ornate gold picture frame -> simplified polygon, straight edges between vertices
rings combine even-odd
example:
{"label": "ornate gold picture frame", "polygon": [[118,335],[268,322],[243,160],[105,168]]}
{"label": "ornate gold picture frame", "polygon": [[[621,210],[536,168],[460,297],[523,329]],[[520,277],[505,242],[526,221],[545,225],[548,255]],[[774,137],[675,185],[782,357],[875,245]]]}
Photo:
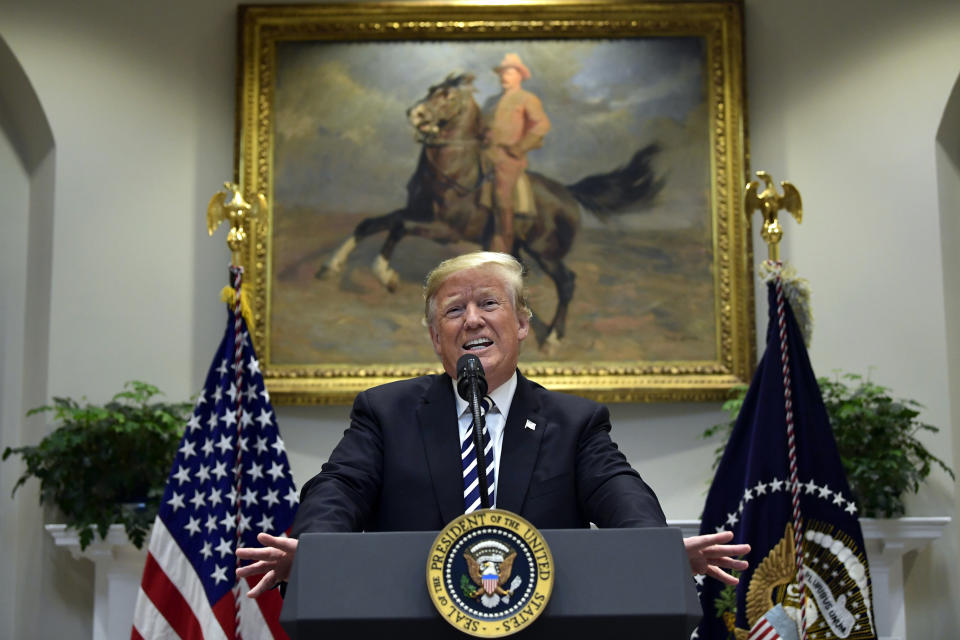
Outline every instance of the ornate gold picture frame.
{"label": "ornate gold picture frame", "polygon": [[[539,145],[526,153],[531,198],[518,193],[514,225],[519,256],[526,266],[536,324],[521,352],[520,370],[543,385],[607,401],[712,400],[722,398],[732,385],[748,381],[755,362],[754,311],[749,220],[742,211],[745,167],[742,7],[739,2],[683,3],[532,3],[511,5],[413,3],[242,7],[238,97],[237,180],[245,194],[264,193],[269,215],[254,224],[243,258],[255,319],[251,329],[268,389],[278,403],[349,403],[358,391],[383,382],[440,370],[423,322],[422,281],[439,260],[489,245],[492,226],[491,171],[481,156],[489,145],[488,123],[501,93],[499,70],[511,59],[523,66],[523,89],[537,97],[550,124]],[[463,182],[443,164],[451,159],[476,168],[475,177]],[[451,122],[459,122],[456,135],[445,132]]]}

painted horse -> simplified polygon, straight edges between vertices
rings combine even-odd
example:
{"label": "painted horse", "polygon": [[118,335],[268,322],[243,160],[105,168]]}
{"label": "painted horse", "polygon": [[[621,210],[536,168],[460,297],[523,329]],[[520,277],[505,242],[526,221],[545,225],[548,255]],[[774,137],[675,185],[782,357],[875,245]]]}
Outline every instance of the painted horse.
{"label": "painted horse", "polygon": [[[483,130],[481,111],[475,100],[472,74],[451,74],[441,83],[430,87],[425,98],[406,111],[422,147],[417,167],[407,185],[407,204],[389,213],[364,219],[315,275],[320,279],[339,273],[358,242],[374,234],[388,232],[372,268],[380,282],[390,291],[396,290],[399,276],[389,263],[397,244],[407,235],[420,236],[441,243],[471,241],[487,249],[493,235],[494,220],[489,197],[483,197],[484,185],[493,180],[482,168]],[[637,152],[628,164],[607,174],[591,176],[567,187],[539,174],[528,171],[535,213],[515,212],[515,238],[511,253],[521,261],[523,254],[533,260],[554,282],[558,299],[557,310],[548,325],[534,315],[532,326],[541,347],[554,348],[564,336],[568,307],[574,292],[575,274],[563,263],[579,230],[582,204],[601,218],[628,204],[641,204],[651,199],[662,186],[649,165],[659,148],[651,144]]]}

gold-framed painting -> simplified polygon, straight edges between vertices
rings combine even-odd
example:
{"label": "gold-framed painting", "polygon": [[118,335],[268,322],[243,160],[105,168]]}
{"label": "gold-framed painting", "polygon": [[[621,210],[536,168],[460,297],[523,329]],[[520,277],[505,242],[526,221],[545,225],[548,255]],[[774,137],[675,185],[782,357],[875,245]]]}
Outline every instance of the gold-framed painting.
{"label": "gold-framed painting", "polygon": [[[278,403],[350,403],[357,392],[380,383],[441,370],[423,321],[422,285],[425,274],[443,258],[504,244],[504,211],[514,210],[511,249],[525,265],[535,322],[520,354],[520,371],[547,387],[607,401],[716,400],[750,377],[756,359],[750,221],[743,211],[742,186],[747,176],[741,2],[571,3],[550,1],[519,4],[360,4],[241,7],[236,178],[245,194],[264,193],[269,204],[266,215],[253,225],[243,259],[254,318],[251,330],[269,392]],[[506,104],[507,90],[519,87],[537,103],[519,116],[522,143],[494,141]],[[520,168],[507,183],[492,150],[509,154]],[[507,86],[505,69],[517,70],[520,84]]]}

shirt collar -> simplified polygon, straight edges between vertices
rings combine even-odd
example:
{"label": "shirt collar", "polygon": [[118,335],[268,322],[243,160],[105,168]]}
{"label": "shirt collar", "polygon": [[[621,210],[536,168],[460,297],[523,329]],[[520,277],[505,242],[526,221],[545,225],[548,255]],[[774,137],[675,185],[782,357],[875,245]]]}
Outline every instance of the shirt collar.
{"label": "shirt collar", "polygon": [[[498,410],[506,419],[509,413],[518,383],[518,377],[515,369],[512,375],[504,384],[486,394],[492,399]],[[457,390],[456,381],[452,379],[452,383],[458,418],[467,410],[468,403],[461,398]]]}

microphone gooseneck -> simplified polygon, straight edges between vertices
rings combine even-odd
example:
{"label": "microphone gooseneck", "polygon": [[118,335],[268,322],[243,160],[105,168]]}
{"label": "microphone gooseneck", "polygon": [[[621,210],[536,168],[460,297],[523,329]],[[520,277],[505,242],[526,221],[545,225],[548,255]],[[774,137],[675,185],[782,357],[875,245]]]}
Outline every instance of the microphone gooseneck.
{"label": "microphone gooseneck", "polygon": [[473,439],[477,462],[478,485],[480,493],[481,508],[489,508],[489,490],[487,482],[486,457],[482,441],[481,430],[484,424],[484,418],[481,413],[480,406],[480,399],[486,395],[488,387],[483,368],[479,358],[472,354],[465,354],[458,359],[457,366],[457,386],[458,394],[469,404],[473,418]]}

